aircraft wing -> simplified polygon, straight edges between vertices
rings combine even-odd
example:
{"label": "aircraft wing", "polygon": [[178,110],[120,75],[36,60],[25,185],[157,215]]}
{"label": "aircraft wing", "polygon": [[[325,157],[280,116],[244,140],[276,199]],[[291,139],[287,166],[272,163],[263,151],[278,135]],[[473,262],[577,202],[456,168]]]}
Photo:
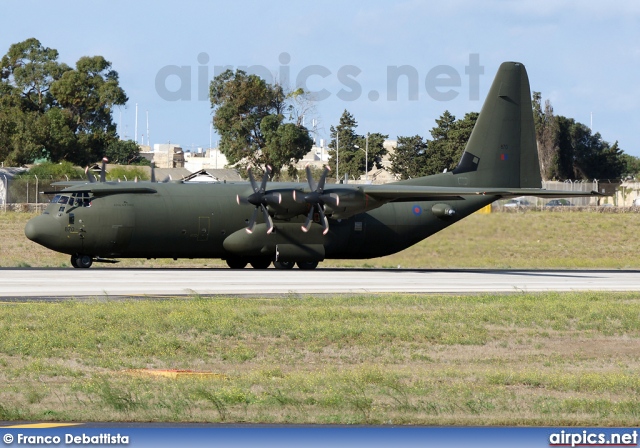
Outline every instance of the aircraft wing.
{"label": "aircraft wing", "polygon": [[116,194],[142,194],[157,193],[156,189],[147,186],[139,185],[141,186],[133,185],[124,185],[116,183],[85,183],[81,186],[74,185],[74,186],[64,190],[50,191],[44,191],[43,194],[59,194],[63,192],[75,192],[73,193],[86,192],[91,193],[95,196],[104,196]]}
{"label": "aircraft wing", "polygon": [[80,180],[78,181],[60,181],[54,182],[50,185],[55,186],[60,186],[67,187],[79,185],[83,185],[89,183],[85,180]]}
{"label": "aircraft wing", "polygon": [[524,196],[531,196],[553,198],[604,196],[599,193],[594,191],[588,192],[582,192],[525,188],[477,188],[455,187],[422,186],[408,185],[387,184],[385,185],[366,185],[358,187],[362,192],[375,199],[384,202],[399,202],[421,200],[425,201],[434,200],[449,200],[462,199],[466,196],[488,195],[506,198]]}

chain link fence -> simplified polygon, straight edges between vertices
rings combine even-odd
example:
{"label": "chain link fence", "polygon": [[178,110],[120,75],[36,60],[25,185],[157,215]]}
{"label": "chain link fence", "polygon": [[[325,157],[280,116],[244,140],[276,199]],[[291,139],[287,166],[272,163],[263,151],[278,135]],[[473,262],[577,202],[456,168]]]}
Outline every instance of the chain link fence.
{"label": "chain link fence", "polygon": [[48,179],[26,178],[16,178],[10,179],[5,176],[0,176],[0,205],[17,204],[35,204],[48,203],[52,196],[42,193],[44,191],[62,190],[64,186],[54,186],[53,183],[62,181],[66,181],[69,179]]}

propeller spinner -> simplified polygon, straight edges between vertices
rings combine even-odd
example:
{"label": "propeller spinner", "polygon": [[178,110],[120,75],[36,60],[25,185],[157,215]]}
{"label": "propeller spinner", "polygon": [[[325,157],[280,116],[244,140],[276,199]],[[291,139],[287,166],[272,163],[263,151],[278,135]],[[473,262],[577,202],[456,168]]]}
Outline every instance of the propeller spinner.
{"label": "propeller spinner", "polygon": [[274,228],[273,221],[266,206],[280,204],[282,200],[281,194],[276,192],[266,192],[266,185],[272,169],[267,164],[261,184],[258,186],[250,167],[248,170],[249,178],[254,192],[246,198],[237,195],[237,200],[238,204],[251,204],[255,206],[252,216],[246,229],[247,233],[252,233],[255,226],[259,209],[261,209],[263,214],[265,223],[267,226],[267,234],[270,234]]}
{"label": "propeller spinner", "polygon": [[311,169],[308,164],[305,169],[311,193],[307,193],[296,191],[293,192],[294,199],[298,202],[305,202],[311,205],[308,215],[302,229],[305,233],[309,231],[313,218],[314,212],[318,213],[323,229],[323,235],[327,234],[329,230],[328,220],[325,214],[325,203],[336,208],[339,204],[339,196],[335,193],[324,193],[324,188],[327,175],[330,170],[326,165],[317,185],[311,174]]}

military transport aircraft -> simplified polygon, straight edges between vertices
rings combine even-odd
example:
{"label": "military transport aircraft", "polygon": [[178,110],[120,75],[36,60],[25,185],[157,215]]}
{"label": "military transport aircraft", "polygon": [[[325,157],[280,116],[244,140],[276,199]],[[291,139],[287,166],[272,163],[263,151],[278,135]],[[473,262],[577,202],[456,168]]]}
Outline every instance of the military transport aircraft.
{"label": "military transport aircraft", "polygon": [[95,262],[116,262],[115,258],[222,258],[232,268],[244,268],[247,264],[262,270],[273,264],[278,269],[290,269],[296,264],[301,269],[314,269],[323,259],[361,259],[385,256],[405,249],[499,199],[521,196],[558,197],[598,195],[541,189],[541,178],[535,138],[529,82],[524,65],[514,62],[504,62],[499,69],[458,166],[449,172],[381,185],[326,184],[327,168],[317,183],[307,167],[308,184],[268,182],[269,168],[259,184],[249,170],[250,182],[202,183],[148,181],[144,182],[105,182],[103,169],[98,183],[89,174],[89,181],[80,184],[60,183],[68,187],[57,192],[43,214],[30,220],[25,227],[25,234],[31,240],[53,250],[71,255],[71,264],[77,268],[88,268]]}

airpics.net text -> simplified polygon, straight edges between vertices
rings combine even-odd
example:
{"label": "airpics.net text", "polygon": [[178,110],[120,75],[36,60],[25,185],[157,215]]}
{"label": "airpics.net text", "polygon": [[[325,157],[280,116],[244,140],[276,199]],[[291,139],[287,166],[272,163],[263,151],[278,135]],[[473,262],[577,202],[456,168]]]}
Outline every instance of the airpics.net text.
{"label": "airpics.net text", "polygon": [[[303,88],[314,101],[323,101],[334,95],[342,101],[357,101],[363,96],[363,87],[357,78],[364,72],[356,65],[344,65],[335,70],[322,65],[308,65],[299,70],[295,77],[295,84],[291,70],[291,54],[284,52],[279,55],[279,67],[274,71],[263,65],[240,66],[224,65],[213,65],[213,74],[210,73],[210,55],[202,51],[197,57],[198,64],[196,68],[190,65],[165,65],[157,73],[155,79],[155,88],[158,95],[166,101],[209,101],[209,86],[212,79],[228,70],[240,70],[260,77],[270,84],[279,83],[285,90]],[[426,75],[421,77],[417,68],[411,65],[387,65],[386,70],[386,95],[381,95],[379,89],[368,90],[367,99],[372,102],[382,99],[389,101],[398,101],[399,96],[410,101],[418,101],[421,97],[421,84],[428,98],[441,102],[453,100],[459,96],[463,87],[463,77],[458,69],[450,65],[437,65],[427,70]],[[464,76],[468,78],[468,100],[477,102],[480,96],[479,92],[480,76],[484,74],[484,66],[480,65],[479,53],[471,53],[468,57],[468,64],[464,66]],[[332,92],[327,88],[330,84],[338,91]],[[338,84],[331,80],[332,75],[336,77]]]}

